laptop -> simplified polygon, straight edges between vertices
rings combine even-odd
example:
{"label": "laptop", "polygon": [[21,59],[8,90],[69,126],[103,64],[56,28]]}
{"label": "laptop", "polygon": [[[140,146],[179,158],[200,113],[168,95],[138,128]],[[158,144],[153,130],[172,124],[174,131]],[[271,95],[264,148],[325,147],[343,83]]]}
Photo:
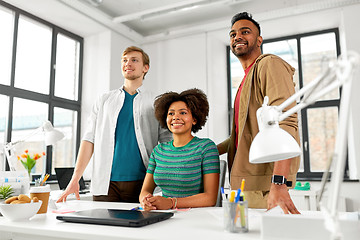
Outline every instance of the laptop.
{"label": "laptop", "polygon": [[[56,178],[57,176],[58,183],[60,190],[65,190],[71,179],[74,171],[74,167],[65,167],[61,168],[55,168]],[[84,194],[89,192],[89,191],[86,187],[83,177],[81,177],[79,181],[80,189],[79,194]]]}
{"label": "laptop", "polygon": [[57,216],[56,218],[63,221],[77,223],[95,224],[106,225],[120,226],[131,227],[140,227],[162,221],[168,219],[173,216],[173,212],[156,212],[140,211],[132,210],[110,209],[93,209],[91,210],[84,210]]}

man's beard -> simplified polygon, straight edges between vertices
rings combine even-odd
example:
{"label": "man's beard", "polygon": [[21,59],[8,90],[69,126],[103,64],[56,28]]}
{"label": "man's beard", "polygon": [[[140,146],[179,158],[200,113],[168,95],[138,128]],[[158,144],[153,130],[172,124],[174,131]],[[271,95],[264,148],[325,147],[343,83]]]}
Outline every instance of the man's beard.
{"label": "man's beard", "polygon": [[248,55],[255,50],[255,45],[250,45],[252,46],[246,45],[247,47],[244,49],[236,50],[232,45],[231,50],[232,52],[236,57],[240,57]]}
{"label": "man's beard", "polygon": [[142,76],[137,75],[133,75],[127,76],[125,74],[125,78],[128,80],[135,80],[141,77]]}

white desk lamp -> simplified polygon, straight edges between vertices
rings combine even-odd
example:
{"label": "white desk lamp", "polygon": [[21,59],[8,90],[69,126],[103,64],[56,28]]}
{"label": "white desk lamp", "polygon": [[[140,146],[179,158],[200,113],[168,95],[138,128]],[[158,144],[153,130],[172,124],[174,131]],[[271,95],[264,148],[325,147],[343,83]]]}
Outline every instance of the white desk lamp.
{"label": "white desk lamp", "polygon": [[16,168],[17,158],[14,153],[14,147],[19,143],[23,142],[29,138],[39,133],[44,132],[44,139],[46,146],[52,145],[63,138],[64,134],[61,132],[53,128],[51,122],[47,120],[43,122],[42,126],[41,126],[22,139],[14,142],[11,142],[7,143],[3,146],[6,158],[7,158],[10,168],[11,171],[16,171]]}
{"label": "white desk lamp", "polygon": [[[285,119],[289,116],[313,103],[327,93],[338,87],[343,87],[340,108],[338,129],[335,148],[333,156],[329,161],[328,168],[322,179],[322,187],[320,196],[322,196],[332,161],[336,164],[331,183],[328,203],[326,207],[320,202],[321,209],[326,216],[325,221],[327,229],[331,232],[334,239],[340,238],[341,234],[339,230],[338,217],[338,202],[340,187],[343,177],[346,158],[348,126],[349,118],[350,95],[353,71],[359,64],[359,55],[352,51],[348,56],[340,57],[335,63],[331,63],[323,74],[305,86],[278,106],[268,106],[269,98],[265,96],[263,106],[257,110],[257,117],[259,128],[259,132],[254,139],[250,147],[249,158],[249,163],[264,163],[277,161],[299,156],[301,151],[299,146],[292,136],[279,127],[279,122]],[[285,112],[282,110],[302,96],[304,96],[297,105]]]}

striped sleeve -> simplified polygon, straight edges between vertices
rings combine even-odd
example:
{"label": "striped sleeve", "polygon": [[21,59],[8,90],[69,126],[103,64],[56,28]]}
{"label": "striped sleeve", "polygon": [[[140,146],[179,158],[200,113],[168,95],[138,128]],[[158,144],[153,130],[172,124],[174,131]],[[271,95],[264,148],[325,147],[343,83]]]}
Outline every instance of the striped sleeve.
{"label": "striped sleeve", "polygon": [[203,149],[204,149],[203,154],[203,165],[202,163],[203,174],[216,173],[220,173],[220,169],[219,154],[216,145],[212,140],[208,139],[206,140]]}

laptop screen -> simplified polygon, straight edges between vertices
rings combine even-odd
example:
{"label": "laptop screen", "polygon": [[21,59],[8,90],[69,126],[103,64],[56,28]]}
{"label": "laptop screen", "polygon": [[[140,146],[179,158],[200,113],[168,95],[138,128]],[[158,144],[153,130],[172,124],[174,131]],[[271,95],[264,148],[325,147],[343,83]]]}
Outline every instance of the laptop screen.
{"label": "laptop screen", "polygon": [[[66,167],[62,168],[55,168],[56,178],[57,176],[58,183],[60,190],[65,190],[71,179],[74,171],[74,167]],[[80,190],[84,190],[86,188],[85,183],[83,177],[81,177],[79,181],[80,189]]]}

